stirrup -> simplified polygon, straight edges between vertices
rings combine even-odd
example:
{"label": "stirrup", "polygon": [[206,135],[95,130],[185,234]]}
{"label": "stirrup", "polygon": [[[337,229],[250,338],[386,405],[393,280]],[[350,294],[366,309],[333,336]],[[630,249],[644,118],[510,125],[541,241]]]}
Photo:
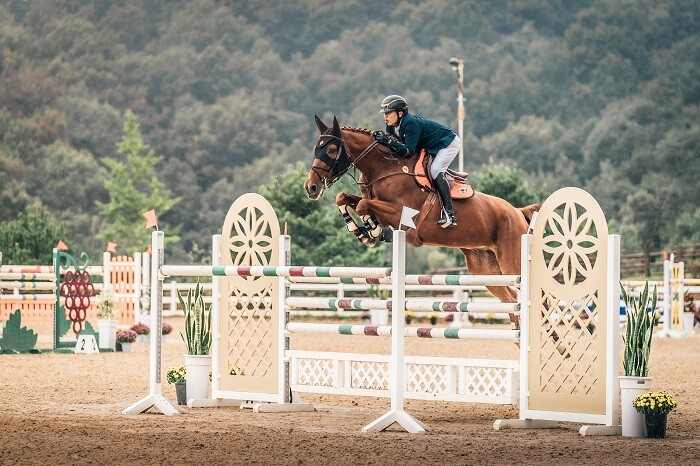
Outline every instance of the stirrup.
{"label": "stirrup", "polygon": [[439,225],[443,228],[446,228],[452,226],[456,226],[457,222],[456,218],[454,214],[446,211],[447,210],[443,209],[440,218],[437,223]]}

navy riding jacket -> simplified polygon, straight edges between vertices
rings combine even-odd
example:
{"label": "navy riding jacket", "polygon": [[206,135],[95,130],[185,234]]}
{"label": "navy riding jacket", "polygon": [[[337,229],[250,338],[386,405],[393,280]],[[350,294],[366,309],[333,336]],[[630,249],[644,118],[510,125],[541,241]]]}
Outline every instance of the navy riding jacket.
{"label": "navy riding jacket", "polygon": [[410,114],[406,114],[400,121],[398,126],[394,127],[387,126],[386,132],[397,136],[400,141],[405,144],[409,152],[409,156],[414,154],[420,148],[424,148],[432,155],[445,148],[454,140],[456,134],[452,129],[447,126],[428,119]]}

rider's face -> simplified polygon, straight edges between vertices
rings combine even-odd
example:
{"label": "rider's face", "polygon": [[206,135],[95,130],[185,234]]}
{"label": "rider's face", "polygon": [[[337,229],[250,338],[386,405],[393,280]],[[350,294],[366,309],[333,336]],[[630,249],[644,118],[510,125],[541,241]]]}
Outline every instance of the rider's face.
{"label": "rider's face", "polygon": [[394,111],[386,113],[384,113],[384,118],[387,126],[388,126],[392,127],[397,125],[399,119],[398,112]]}

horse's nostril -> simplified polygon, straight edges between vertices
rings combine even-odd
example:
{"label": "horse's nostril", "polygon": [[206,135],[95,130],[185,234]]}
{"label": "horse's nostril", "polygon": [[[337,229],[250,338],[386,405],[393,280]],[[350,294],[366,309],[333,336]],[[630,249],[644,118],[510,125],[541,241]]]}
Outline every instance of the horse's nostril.
{"label": "horse's nostril", "polygon": [[312,194],[315,194],[317,191],[317,186],[314,184],[313,184],[309,186],[309,189]]}

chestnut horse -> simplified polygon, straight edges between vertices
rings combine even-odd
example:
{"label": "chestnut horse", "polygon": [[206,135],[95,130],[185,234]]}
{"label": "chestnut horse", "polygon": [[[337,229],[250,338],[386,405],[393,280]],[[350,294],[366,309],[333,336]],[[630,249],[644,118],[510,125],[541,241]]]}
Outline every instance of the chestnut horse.
{"label": "chestnut horse", "polygon": [[[336,117],[330,129],[316,116],[316,123],[321,134],[314,148],[315,158],[304,186],[310,199],[319,199],[323,192],[351,168],[361,173],[360,180],[354,179],[361,188],[362,197],[340,192],[336,198],[336,202],[349,228],[365,243],[371,246],[381,235],[381,227],[398,228],[404,206],[420,211],[417,215],[416,227],[407,231],[407,242],[413,246],[430,245],[460,249],[464,256],[466,266],[471,274],[492,275],[520,275],[520,236],[526,232],[533,213],[539,209],[539,204],[517,209],[503,199],[475,191],[471,199],[454,199],[454,208],[458,223],[456,227],[442,228],[437,225],[441,207],[437,194],[421,188],[416,180],[418,155],[406,159],[395,157],[386,146],[377,144],[370,130],[362,128],[340,127]],[[489,290],[502,302],[517,302],[517,294],[512,288],[489,286]],[[365,225],[358,228],[348,212],[349,207],[365,220]],[[519,318],[511,315],[511,321],[517,326]]]}

